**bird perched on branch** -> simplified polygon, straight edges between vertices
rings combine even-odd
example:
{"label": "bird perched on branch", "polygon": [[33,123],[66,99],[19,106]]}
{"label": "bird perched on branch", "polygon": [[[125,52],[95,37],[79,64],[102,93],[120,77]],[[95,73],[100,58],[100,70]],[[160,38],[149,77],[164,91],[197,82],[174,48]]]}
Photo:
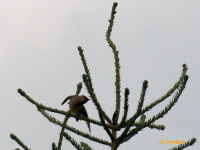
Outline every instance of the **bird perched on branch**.
{"label": "bird perched on branch", "polygon": [[[68,102],[71,113],[77,116],[78,117],[84,117],[88,118],[88,115],[86,110],[84,106],[84,104],[90,99],[88,98],[87,97],[83,95],[79,96],[75,95],[71,95],[71,96],[66,97],[64,101],[61,103],[62,105],[69,100],[71,101]],[[90,124],[87,120],[86,122],[89,130],[91,133]],[[80,118],[76,118],[76,121],[80,120],[78,119]]]}

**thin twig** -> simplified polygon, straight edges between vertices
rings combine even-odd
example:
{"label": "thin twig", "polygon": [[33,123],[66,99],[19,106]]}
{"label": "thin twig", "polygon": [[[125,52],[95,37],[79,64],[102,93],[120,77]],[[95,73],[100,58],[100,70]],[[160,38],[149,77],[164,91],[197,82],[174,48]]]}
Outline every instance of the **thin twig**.
{"label": "thin twig", "polygon": [[124,111],[122,119],[117,128],[119,130],[122,128],[127,118],[129,105],[128,104],[128,97],[130,93],[128,88],[125,88],[124,97],[125,97],[124,100]]}

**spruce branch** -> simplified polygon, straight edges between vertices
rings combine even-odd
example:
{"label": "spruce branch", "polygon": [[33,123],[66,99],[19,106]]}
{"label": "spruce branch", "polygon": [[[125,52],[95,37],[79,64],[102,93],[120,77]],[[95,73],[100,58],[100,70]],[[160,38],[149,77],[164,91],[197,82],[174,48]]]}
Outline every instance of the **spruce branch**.
{"label": "spruce branch", "polygon": [[115,43],[113,42],[111,38],[111,34],[114,22],[116,12],[116,8],[118,4],[117,2],[114,2],[112,8],[111,15],[109,20],[109,24],[108,28],[106,32],[106,39],[113,52],[115,61],[115,65],[116,79],[115,83],[116,93],[116,106],[115,111],[113,115],[113,124],[117,124],[118,118],[119,118],[120,108],[121,98],[120,91],[121,93],[120,86],[120,68],[119,57],[118,55],[119,51],[117,51]]}
{"label": "spruce branch", "polygon": [[[179,87],[183,80],[186,74],[188,68],[187,68],[186,64],[184,64],[182,65],[183,69],[182,67],[182,72],[180,77],[178,81],[176,82],[172,88],[168,90],[168,92],[161,97],[150,104],[143,109],[142,109],[140,113],[141,115],[152,109],[154,107],[165,100],[169,97],[170,97],[172,93],[174,93],[177,88]],[[125,125],[129,124],[131,120],[131,118],[129,119],[125,122]]]}
{"label": "spruce branch", "polygon": [[49,110],[48,111],[57,113],[61,114],[66,115],[66,111],[59,110],[55,108],[48,107],[44,105],[39,103],[34,100],[29,96],[25,93],[26,92],[21,89],[18,89],[18,93],[22,96],[26,98],[26,100],[27,100],[33,104],[37,107],[39,107],[45,110]]}
{"label": "spruce branch", "polygon": [[117,128],[119,130],[122,128],[127,118],[129,105],[128,104],[128,100],[130,99],[128,99],[130,92],[128,88],[125,88],[124,97],[124,111],[122,119]]}
{"label": "spruce branch", "polygon": [[65,128],[66,129],[76,134],[91,140],[95,142],[97,142],[105,145],[109,145],[111,144],[107,141],[93,136],[89,134],[83,132],[79,130],[69,126],[67,124],[63,124],[62,122],[51,116],[46,112],[44,110],[40,109],[38,109],[39,113],[40,111],[42,115],[50,121],[50,122]]}
{"label": "spruce branch", "polygon": [[163,116],[169,112],[176,103],[176,101],[177,103],[180,96],[185,88],[185,86],[189,77],[187,76],[189,75],[185,75],[183,80],[180,86],[177,90],[177,91],[174,96],[170,102],[161,112],[154,116],[146,122],[150,122],[150,124],[163,117],[165,117]]}
{"label": "spruce branch", "polygon": [[52,150],[56,150],[56,145],[53,141],[52,146]]}
{"label": "spruce branch", "polygon": [[76,95],[79,95],[81,91],[82,87],[82,82],[78,83],[77,86]]}
{"label": "spruce branch", "polygon": [[148,87],[148,82],[146,79],[143,83],[142,90],[139,102],[138,103],[137,111],[136,112],[129,120],[129,122],[122,133],[119,137],[118,140],[118,144],[120,144],[120,143],[125,137],[129,131],[129,130],[132,126],[136,120],[140,115],[141,110],[144,102],[144,99],[147,87]]}
{"label": "spruce branch", "polygon": [[66,132],[65,131],[64,136],[77,150],[83,150],[80,144],[79,144],[74,140],[76,139],[74,139]]}
{"label": "spruce branch", "polygon": [[[124,143],[125,142],[131,138],[144,128],[153,123],[157,120],[163,117],[164,117],[164,115],[168,113],[172,108],[178,100],[184,89],[188,79],[188,77],[189,76],[185,75],[182,82],[181,83],[180,87],[178,88],[176,93],[175,94],[175,95],[170,102],[161,112],[149,119],[144,123],[143,123],[139,126],[129,131],[128,134],[124,135],[123,138],[121,137],[120,136],[119,142],[123,142],[122,141],[123,140]],[[124,141],[123,139],[124,138]]]}
{"label": "spruce branch", "polygon": [[148,111],[158,104],[162,102],[170,96],[171,96],[171,94],[175,92],[175,91],[180,85],[184,79],[185,76],[188,68],[187,67],[185,63],[184,65],[183,63],[182,68],[183,66],[182,73],[179,79],[169,91],[164,95],[163,96],[152,103],[144,108],[141,113],[143,114],[144,113]]}
{"label": "spruce branch", "polygon": [[[151,129],[164,130],[165,128],[165,126],[163,125],[149,124],[151,125],[146,126]],[[141,123],[134,123],[134,124],[136,127],[141,126]]]}
{"label": "spruce branch", "polygon": [[15,142],[16,140],[16,144],[17,143],[25,150],[30,150],[17,136],[13,134],[10,134],[11,140],[12,138]]}
{"label": "spruce branch", "polygon": [[[83,49],[79,46],[78,48],[79,54],[81,58],[82,62],[86,75],[84,75],[85,77],[83,78],[87,79],[87,86],[86,86],[89,93],[92,99],[92,100],[98,111],[101,111],[101,113],[108,123],[111,123],[111,120],[110,119],[103,110],[100,104],[97,99],[96,94],[95,95],[94,90],[91,77],[90,74],[88,66],[83,52]],[[85,81],[84,82],[86,85]],[[99,113],[100,115],[100,112]]]}
{"label": "spruce branch", "polygon": [[[98,114],[101,122],[103,126],[103,127],[111,139],[112,141],[114,138],[108,127],[106,125],[104,117],[105,117],[104,115],[104,111],[100,108],[102,107],[96,107],[97,111],[98,109]],[[93,100],[97,102],[95,103],[100,106],[100,105],[97,100],[95,95],[92,91],[92,88],[93,87],[89,86],[89,82],[86,74],[83,74],[82,76],[84,83],[87,88],[88,92]]]}
{"label": "spruce branch", "polygon": [[185,143],[186,144],[181,144],[173,148],[169,149],[170,150],[182,150],[189,146],[192,146],[197,140],[197,139],[193,137],[193,138]]}
{"label": "spruce branch", "polygon": [[142,89],[139,102],[138,103],[137,112],[135,112],[139,115],[142,109],[143,105],[146,92],[148,86],[148,82],[149,81],[145,80],[144,79]]}
{"label": "spruce branch", "polygon": [[[58,144],[58,149],[61,149],[63,139],[65,127],[63,126],[60,133]],[[82,83],[80,82],[81,83],[77,84],[76,95],[80,95],[79,94],[81,91],[82,87]],[[65,125],[67,122],[69,118],[70,117],[66,115],[64,121],[63,120],[63,125]],[[71,138],[70,137],[70,136],[68,136],[69,138],[69,142]],[[75,142],[72,143],[73,139],[71,142],[73,145]],[[70,112],[69,114],[71,114]]]}
{"label": "spruce branch", "polygon": [[[166,128],[164,127],[166,126],[162,125],[151,124],[146,127],[153,129],[163,130]],[[132,126],[132,127],[135,126],[136,127],[141,125],[141,123],[139,122],[134,122]],[[122,126],[122,128],[126,127],[125,124]]]}
{"label": "spruce branch", "polygon": [[57,148],[55,143],[53,141],[52,146],[52,150],[61,150]]}
{"label": "spruce branch", "polygon": [[90,95],[90,96],[95,104],[96,108],[98,111],[99,117],[102,123],[102,119],[103,121],[105,117],[106,118],[107,115],[106,114],[102,109],[99,102],[98,101],[95,94],[94,95],[93,89],[90,85],[89,80],[86,74],[83,74],[82,77],[83,80],[88,92]]}
{"label": "spruce branch", "polygon": [[84,142],[80,142],[81,146],[85,149],[83,150],[93,150],[88,144]]}
{"label": "spruce branch", "polygon": [[140,117],[139,123],[143,124],[145,122],[146,116],[145,114],[142,114]]}
{"label": "spruce branch", "polygon": [[114,2],[112,8],[111,14],[109,22],[109,24],[108,28],[106,32],[106,39],[110,47],[114,50],[116,50],[116,46],[115,45],[111,39],[110,36],[111,38],[112,27],[113,29],[114,20],[116,12],[116,8],[118,4],[117,2]]}
{"label": "spruce branch", "polygon": [[111,139],[112,141],[113,139],[113,137],[110,131],[106,125],[105,122],[104,117],[110,124],[111,122],[110,118],[106,115],[106,114],[101,107],[100,103],[98,101],[95,92],[94,94],[93,84],[92,86],[92,81],[89,70],[87,65],[86,60],[83,53],[83,49],[80,47],[78,47],[79,52],[85,71],[86,74],[83,74],[82,77],[85,85],[91,98],[92,98],[93,102],[95,105],[98,111],[98,114],[100,119],[103,126],[103,127]]}
{"label": "spruce branch", "polygon": [[[64,130],[65,130],[64,126],[62,126],[59,137],[58,144],[58,149],[61,149],[63,138],[64,134]],[[67,122],[69,118],[68,116],[65,116],[65,118],[62,124],[65,125]]]}
{"label": "spruce branch", "polygon": [[[51,112],[57,113],[62,115],[66,115],[70,117],[77,118],[81,120],[87,121],[94,124],[101,126],[103,126],[101,122],[98,121],[93,119],[80,116],[77,116],[73,114],[69,113],[67,113],[67,112],[63,110],[59,110],[54,108],[48,107],[42,104],[37,102],[34,100],[29,96],[21,89],[18,89],[18,93],[21,93],[19,94],[27,99],[27,100],[33,104],[38,108],[38,107],[44,110],[47,110]],[[105,125],[109,128],[110,128],[112,127],[108,124]]]}
{"label": "spruce branch", "polygon": [[129,123],[126,125],[124,130],[120,136],[118,138],[117,143],[118,147],[119,145],[126,136],[129,131],[130,127],[131,128],[138,116],[138,115],[136,112],[133,116],[132,118],[131,116]]}
{"label": "spruce branch", "polygon": [[[94,124],[99,126],[103,126],[101,122],[98,121],[93,119],[80,116],[79,116],[72,114],[68,114],[68,116],[75,118],[77,118],[81,120],[87,121]],[[113,129],[113,127],[106,123],[105,122],[105,126],[108,128]]]}

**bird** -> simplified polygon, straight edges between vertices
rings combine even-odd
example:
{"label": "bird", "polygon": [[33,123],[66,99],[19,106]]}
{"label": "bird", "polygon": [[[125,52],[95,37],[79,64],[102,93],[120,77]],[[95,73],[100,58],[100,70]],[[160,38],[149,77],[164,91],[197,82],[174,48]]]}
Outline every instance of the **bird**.
{"label": "bird", "polygon": [[[77,95],[71,95],[67,97],[66,97],[64,101],[60,104],[62,105],[68,101],[69,99],[70,101],[68,102],[71,113],[79,117],[83,117],[88,118],[88,114],[86,108],[85,109],[84,104],[90,99],[84,95],[79,96]],[[86,121],[87,127],[88,125],[89,132],[91,132],[90,123],[91,122]],[[76,118],[76,121],[80,120],[78,119],[80,118]]]}

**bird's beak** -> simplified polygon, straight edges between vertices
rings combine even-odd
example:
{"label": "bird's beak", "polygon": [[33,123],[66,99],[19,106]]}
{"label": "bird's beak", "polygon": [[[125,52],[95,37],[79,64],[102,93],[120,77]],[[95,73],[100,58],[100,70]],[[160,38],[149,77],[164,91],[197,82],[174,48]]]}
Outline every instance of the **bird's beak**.
{"label": "bird's beak", "polygon": [[82,97],[86,98],[84,99],[88,101],[90,99],[88,97],[84,96]]}

